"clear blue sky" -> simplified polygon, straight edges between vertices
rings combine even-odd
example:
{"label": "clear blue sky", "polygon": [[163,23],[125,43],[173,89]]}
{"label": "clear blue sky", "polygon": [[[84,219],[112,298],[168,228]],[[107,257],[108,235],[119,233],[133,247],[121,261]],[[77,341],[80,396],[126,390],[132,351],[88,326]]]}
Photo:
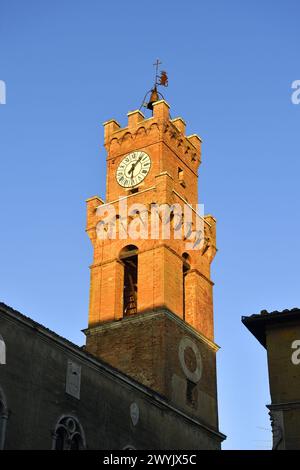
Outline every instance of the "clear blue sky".
{"label": "clear blue sky", "polygon": [[214,214],[218,222],[218,253],[213,265],[216,341],[221,347],[218,358],[218,379],[220,428],[228,437],[223,449],[263,449],[271,446],[270,425],[265,404],[270,402],[265,351],[241,324],[240,316],[258,313],[262,309],[273,310],[299,306],[299,237],[300,107],[291,103],[291,83],[299,78],[300,6],[298,0],[272,1],[130,1],[28,1],[2,0],[0,6],[0,78],[7,84],[7,105],[0,105],[0,206],[1,210],[0,249],[0,294],[3,301],[78,344],[85,343],[81,329],[87,326],[89,277],[92,249],[85,231],[85,199],[96,194],[105,196],[105,158],[102,123],[114,117],[124,126],[128,111],[139,107],[144,94],[153,83],[153,61],[159,56],[169,74],[169,88],[164,92],[174,118],[177,114],[186,120],[189,133],[197,133],[203,138],[203,163],[200,168],[199,186],[200,202],[205,204],[206,213]]}

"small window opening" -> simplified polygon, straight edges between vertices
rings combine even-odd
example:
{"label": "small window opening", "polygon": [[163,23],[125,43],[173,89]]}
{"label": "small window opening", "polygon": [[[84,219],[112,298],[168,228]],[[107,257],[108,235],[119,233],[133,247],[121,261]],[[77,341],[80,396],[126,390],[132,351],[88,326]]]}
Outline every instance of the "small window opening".
{"label": "small window opening", "polygon": [[189,265],[190,259],[190,255],[189,257],[188,253],[184,253],[182,257],[183,258],[182,273],[183,291],[183,319],[185,320],[186,309],[186,305],[185,284],[185,277],[187,273],[190,269],[190,263]]}
{"label": "small window opening", "polygon": [[129,194],[133,194],[138,193],[139,189],[140,188],[135,187],[137,188],[132,188],[129,192]]}
{"label": "small window opening", "polygon": [[180,183],[183,187],[187,187],[186,186],[184,179],[184,172],[182,168],[178,167],[178,179]]}
{"label": "small window opening", "polygon": [[187,379],[186,394],[186,401],[188,405],[195,409],[197,406],[198,393],[197,392],[197,385],[193,382],[191,380]]}

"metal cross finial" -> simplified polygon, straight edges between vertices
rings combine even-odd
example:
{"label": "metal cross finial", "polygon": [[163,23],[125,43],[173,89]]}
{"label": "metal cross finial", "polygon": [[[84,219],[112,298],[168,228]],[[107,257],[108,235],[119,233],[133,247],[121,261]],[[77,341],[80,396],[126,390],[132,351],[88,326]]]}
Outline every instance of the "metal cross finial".
{"label": "metal cross finial", "polygon": [[158,74],[158,71],[159,65],[163,64],[162,63],[158,58],[155,63],[152,65],[156,67],[155,80],[155,85],[156,83],[157,78]]}
{"label": "metal cross finial", "polygon": [[[160,86],[168,87],[168,77],[166,71],[161,71],[159,76],[159,67],[162,63],[158,58],[155,63],[153,65],[155,68],[155,78],[153,87],[146,93],[139,109],[141,109],[143,106],[153,111],[153,103],[161,99],[164,99],[163,95],[156,89]],[[149,101],[145,101],[148,94],[150,94],[150,96]]]}

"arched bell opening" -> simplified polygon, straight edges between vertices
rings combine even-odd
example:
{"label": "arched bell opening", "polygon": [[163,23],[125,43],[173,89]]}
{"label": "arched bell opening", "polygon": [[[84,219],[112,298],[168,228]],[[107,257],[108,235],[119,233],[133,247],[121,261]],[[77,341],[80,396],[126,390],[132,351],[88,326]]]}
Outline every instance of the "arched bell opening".
{"label": "arched bell opening", "polygon": [[191,264],[191,258],[189,254],[185,252],[182,256],[183,263],[182,266],[182,276],[183,296],[183,318],[185,321],[186,307],[186,294],[185,289],[186,291],[185,279],[186,275],[190,269],[191,267],[190,262]]}
{"label": "arched bell opening", "polygon": [[137,313],[137,307],[138,285],[138,248],[134,245],[128,245],[124,247],[120,253],[120,259],[124,266],[124,274],[123,297],[123,316],[129,316]]}

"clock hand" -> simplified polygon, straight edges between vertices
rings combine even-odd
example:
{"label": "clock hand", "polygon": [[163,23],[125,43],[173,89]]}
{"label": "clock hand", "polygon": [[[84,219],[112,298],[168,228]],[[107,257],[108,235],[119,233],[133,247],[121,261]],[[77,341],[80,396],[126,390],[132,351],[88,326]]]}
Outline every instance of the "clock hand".
{"label": "clock hand", "polygon": [[133,173],[135,166],[133,163],[129,171],[127,172],[132,175],[131,178],[132,180],[133,176]]}
{"label": "clock hand", "polygon": [[133,174],[133,172],[136,166],[140,161],[142,157],[143,156],[139,157],[139,159],[134,163],[133,164],[129,172]]}
{"label": "clock hand", "polygon": [[129,176],[131,173],[131,179],[132,181],[134,177],[133,174],[134,170],[136,166],[140,161],[141,160],[143,155],[141,156],[140,156],[138,160],[136,162],[132,163],[132,164],[131,168],[128,170]]}

